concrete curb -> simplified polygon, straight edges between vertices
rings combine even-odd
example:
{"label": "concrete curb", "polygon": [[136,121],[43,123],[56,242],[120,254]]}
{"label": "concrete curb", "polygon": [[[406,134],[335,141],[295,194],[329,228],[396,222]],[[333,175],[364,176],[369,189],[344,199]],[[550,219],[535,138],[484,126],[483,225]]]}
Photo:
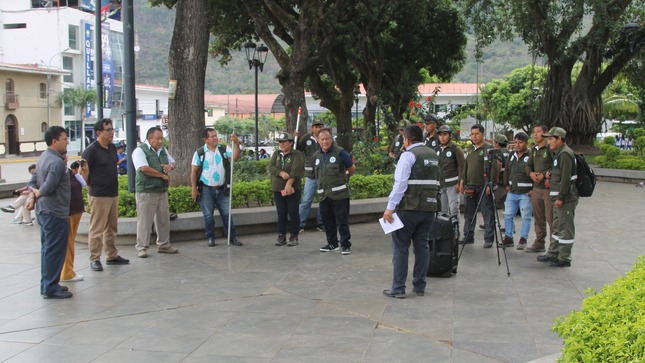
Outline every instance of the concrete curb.
{"label": "concrete curb", "polygon": [[[252,234],[277,232],[277,215],[275,207],[260,207],[256,208],[243,208],[233,209],[232,215],[239,236]],[[203,239],[204,235],[203,217],[201,212],[181,213],[176,220],[170,222],[171,228],[171,242],[176,242]],[[381,217],[387,203],[387,198],[378,198],[352,201],[350,209],[350,223],[361,223],[375,221]],[[120,218],[118,225],[118,232],[117,245],[136,245],[136,218]],[[85,213],[81,220],[76,240],[78,242],[87,242],[90,215]],[[315,221],[318,205],[314,203],[310,213],[308,227],[315,227]],[[217,237],[224,236],[221,220],[216,210],[215,216]]]}

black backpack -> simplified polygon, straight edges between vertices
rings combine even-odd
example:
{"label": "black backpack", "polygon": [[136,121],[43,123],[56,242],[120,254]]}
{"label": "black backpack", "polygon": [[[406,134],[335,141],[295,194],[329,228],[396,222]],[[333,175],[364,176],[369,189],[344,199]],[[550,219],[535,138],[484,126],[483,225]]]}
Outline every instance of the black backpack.
{"label": "black backpack", "polygon": [[592,196],[595,188],[596,182],[596,177],[594,172],[587,163],[585,158],[583,154],[575,154],[575,158],[577,174],[576,185],[580,197],[588,197]]}

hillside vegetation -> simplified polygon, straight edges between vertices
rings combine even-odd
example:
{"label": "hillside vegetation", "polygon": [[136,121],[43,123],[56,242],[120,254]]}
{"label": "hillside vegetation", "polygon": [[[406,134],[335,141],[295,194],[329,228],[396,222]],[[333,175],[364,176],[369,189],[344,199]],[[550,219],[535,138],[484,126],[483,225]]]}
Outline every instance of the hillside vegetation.
{"label": "hillside vegetation", "polygon": [[[136,41],[140,48],[136,60],[136,83],[163,86],[168,86],[168,53],[174,25],[174,11],[163,7],[150,7],[147,0],[135,0],[134,5]],[[217,59],[209,58],[205,84],[206,90],[214,94],[254,93],[254,76],[253,71],[249,69],[243,50],[234,54],[231,62],[225,67],[221,67]],[[495,42],[485,50],[480,67],[480,81],[485,83],[493,79],[500,78],[508,74],[514,69],[522,67],[531,63],[531,59],[526,46],[519,40],[512,42]],[[259,74],[258,80],[260,93],[280,93],[280,86],[275,76],[280,68],[270,54],[264,67],[264,72]],[[474,59],[474,43],[470,41],[467,48],[468,54],[468,60],[462,71],[453,78],[452,82],[477,83],[477,65]]]}

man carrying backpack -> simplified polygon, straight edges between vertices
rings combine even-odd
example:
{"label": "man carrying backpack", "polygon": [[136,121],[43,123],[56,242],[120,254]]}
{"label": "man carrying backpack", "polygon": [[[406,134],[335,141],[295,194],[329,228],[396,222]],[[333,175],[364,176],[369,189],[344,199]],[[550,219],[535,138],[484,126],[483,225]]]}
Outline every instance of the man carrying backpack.
{"label": "man carrying backpack", "polygon": [[575,153],[565,144],[566,130],[555,126],[544,136],[548,137],[549,150],[553,158],[553,166],[547,176],[550,182],[550,195],[553,207],[553,230],[547,254],[537,256],[538,261],[545,262],[554,267],[571,267],[571,252],[575,237],[575,227],[574,223],[575,211],[579,197],[576,185],[577,171]]}

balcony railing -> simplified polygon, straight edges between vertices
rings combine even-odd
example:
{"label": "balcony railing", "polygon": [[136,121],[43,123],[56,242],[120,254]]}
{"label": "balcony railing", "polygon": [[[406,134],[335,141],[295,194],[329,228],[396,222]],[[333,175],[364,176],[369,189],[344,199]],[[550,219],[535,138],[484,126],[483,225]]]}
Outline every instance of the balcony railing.
{"label": "balcony railing", "polygon": [[15,94],[6,94],[5,97],[5,108],[8,110],[15,110],[20,107],[19,100],[19,95]]}

